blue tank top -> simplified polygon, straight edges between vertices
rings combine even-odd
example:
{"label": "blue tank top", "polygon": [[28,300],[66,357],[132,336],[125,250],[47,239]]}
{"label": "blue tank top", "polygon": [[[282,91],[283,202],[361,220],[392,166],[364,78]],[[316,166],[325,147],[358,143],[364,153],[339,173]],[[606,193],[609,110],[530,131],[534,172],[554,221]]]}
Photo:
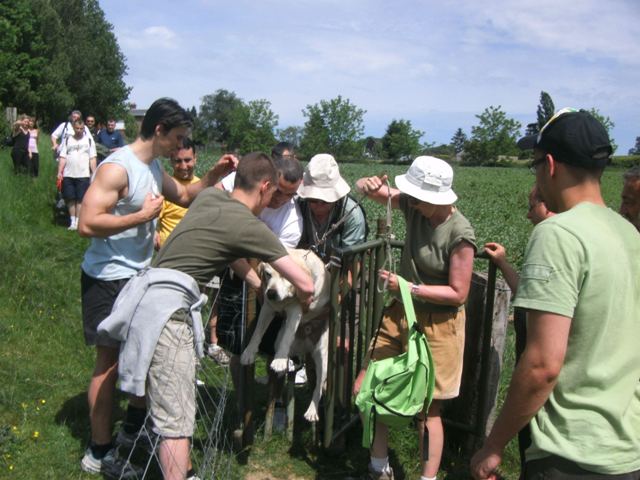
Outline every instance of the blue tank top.
{"label": "blue tank top", "polygon": [[[153,238],[156,226],[155,219],[106,238],[92,238],[90,246],[85,253],[84,260],[81,267],[86,274],[94,278],[107,281],[133,277],[136,273],[150,264],[153,251]],[[154,159],[149,165],[142,163],[128,145],[111,155],[100,164],[98,168],[109,163],[117,164],[125,168],[128,178],[128,195],[118,201],[112,213],[120,216],[129,214],[140,210],[146,196],[149,192],[159,195],[162,191],[163,170],[158,159]]]}

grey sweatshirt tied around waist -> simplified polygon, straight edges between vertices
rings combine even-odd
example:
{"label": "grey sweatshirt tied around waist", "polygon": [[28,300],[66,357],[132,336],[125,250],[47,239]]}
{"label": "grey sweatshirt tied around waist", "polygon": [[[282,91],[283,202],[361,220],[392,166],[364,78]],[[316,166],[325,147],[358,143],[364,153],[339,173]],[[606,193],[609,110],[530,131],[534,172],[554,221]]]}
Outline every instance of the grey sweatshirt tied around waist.
{"label": "grey sweatshirt tied around waist", "polygon": [[165,325],[173,313],[181,308],[189,311],[194,335],[194,347],[199,358],[203,358],[204,352],[203,346],[204,334],[200,310],[207,301],[207,296],[200,293],[197,283],[191,276],[176,270],[164,268],[149,268],[141,271],[129,280],[116,299],[111,314],[98,325],[98,335],[106,335],[121,342],[118,368],[121,390],[137,396],[144,396],[147,375],[157,342]]}

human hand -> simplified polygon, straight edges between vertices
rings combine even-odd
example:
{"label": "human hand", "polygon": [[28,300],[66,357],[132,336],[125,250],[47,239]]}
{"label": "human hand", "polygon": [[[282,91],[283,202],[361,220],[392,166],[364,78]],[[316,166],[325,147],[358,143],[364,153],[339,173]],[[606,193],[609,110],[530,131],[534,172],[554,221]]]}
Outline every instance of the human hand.
{"label": "human hand", "polygon": [[386,282],[388,278],[388,284],[387,284],[389,291],[398,291],[399,287],[398,278],[396,274],[386,270],[379,270],[379,278]]}
{"label": "human hand", "polygon": [[314,298],[312,294],[308,294],[304,293],[299,290],[297,292],[298,301],[299,299],[302,309],[303,313],[307,313]]}
{"label": "human hand", "polygon": [[363,381],[366,374],[366,369],[364,368],[362,369],[361,369],[356,378],[353,384],[352,391],[353,397],[357,396],[361,388],[361,385]]}
{"label": "human hand", "polygon": [[150,221],[155,218],[159,215],[161,211],[164,198],[162,195],[155,195],[149,191],[145,197],[140,213],[144,222]]}
{"label": "human hand", "polygon": [[62,185],[63,177],[62,173],[58,173],[56,181],[56,187],[58,191],[61,191]]}
{"label": "human hand", "polygon": [[154,249],[157,251],[161,248],[160,237],[159,233],[157,231],[155,232],[154,233]]}
{"label": "human hand", "polygon": [[230,154],[226,154],[221,156],[217,163],[212,167],[212,171],[215,173],[218,178],[222,178],[231,172],[236,170],[239,160],[235,155]]}
{"label": "human hand", "polygon": [[494,472],[501,463],[502,457],[502,452],[491,449],[486,445],[472,457],[470,464],[471,473],[474,479],[479,480],[496,480],[500,477]]}
{"label": "human hand", "polygon": [[495,264],[500,264],[506,261],[506,249],[501,244],[493,242],[487,242],[484,246],[484,251],[490,258]]}
{"label": "human hand", "polygon": [[388,180],[388,176],[385,174],[381,176],[377,176],[365,177],[360,179],[356,183],[357,190],[366,195],[373,193],[380,189]]}

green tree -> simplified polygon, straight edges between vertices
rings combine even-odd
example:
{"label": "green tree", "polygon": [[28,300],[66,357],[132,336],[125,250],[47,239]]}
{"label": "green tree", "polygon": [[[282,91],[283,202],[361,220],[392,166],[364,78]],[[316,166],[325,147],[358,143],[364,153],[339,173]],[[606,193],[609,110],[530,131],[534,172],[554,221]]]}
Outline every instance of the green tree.
{"label": "green tree", "polygon": [[636,137],[635,144],[635,146],[628,151],[628,154],[631,155],[640,155],[640,137]]}
{"label": "green tree", "polygon": [[604,127],[608,133],[613,152],[614,154],[618,147],[618,146],[615,142],[614,138],[611,136],[612,130],[615,126],[615,124],[609,117],[604,115],[600,113],[599,109],[591,108],[589,111]]}
{"label": "green tree", "polygon": [[330,100],[322,100],[317,104],[309,105],[302,111],[307,120],[304,126],[300,149],[302,156],[309,158],[316,153],[330,153],[341,159],[358,156],[362,153],[362,146],[360,140],[364,132],[363,118],[366,111],[357,107],[348,100],[339,96]]}
{"label": "green tree", "polygon": [[541,91],[539,104],[537,108],[537,130],[532,133],[537,134],[540,130],[553,116],[555,112],[555,108],[554,103],[550,95],[546,91]]}
{"label": "green tree", "polygon": [[516,144],[517,139],[520,133],[521,124],[517,121],[508,117],[501,107],[490,106],[484,110],[482,114],[476,116],[480,123],[476,126],[472,127],[471,138],[466,144],[463,159],[463,163],[471,165],[495,165],[499,155],[518,155],[519,151]]}
{"label": "green tree", "polygon": [[122,80],[127,67],[110,25],[106,20],[97,0],[16,0],[0,3],[0,69],[3,73],[0,77],[0,101],[15,106],[20,110],[37,115],[45,128],[65,118],[70,108],[78,108],[87,113],[92,113],[101,118],[124,113],[129,89]]}
{"label": "green tree", "polygon": [[283,129],[279,129],[277,133],[277,137],[279,141],[291,143],[297,151],[300,146],[303,133],[303,127],[297,126],[290,126]]}
{"label": "green tree", "polygon": [[244,154],[253,151],[259,151],[270,152],[272,147],[276,142],[274,132],[278,122],[278,117],[271,109],[271,105],[269,101],[262,99],[249,101],[247,104],[242,103],[232,110],[229,119],[229,125],[230,133],[228,139],[228,148],[232,150],[237,150]]}
{"label": "green tree", "polygon": [[387,128],[385,134],[382,138],[382,147],[383,155],[395,163],[401,160],[408,161],[419,153],[421,149],[420,139],[424,134],[424,132],[412,128],[410,120],[397,120],[393,119]]}
{"label": "green tree", "polygon": [[468,139],[462,128],[458,128],[455,132],[451,140],[450,145],[453,147],[455,154],[461,153],[464,149],[466,143]]}
{"label": "green tree", "polygon": [[228,91],[224,89],[219,89],[212,94],[205,95],[202,100],[198,117],[199,131],[203,136],[203,141],[220,143],[224,149],[227,145],[231,134],[230,125],[234,110],[243,107],[243,101],[233,92]]}

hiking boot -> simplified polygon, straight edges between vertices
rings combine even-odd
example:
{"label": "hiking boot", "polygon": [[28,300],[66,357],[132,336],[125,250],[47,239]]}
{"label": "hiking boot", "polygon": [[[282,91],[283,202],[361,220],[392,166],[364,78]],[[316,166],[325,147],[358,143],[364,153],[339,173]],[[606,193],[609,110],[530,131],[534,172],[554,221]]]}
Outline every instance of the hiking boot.
{"label": "hiking boot", "polygon": [[122,429],[118,432],[115,442],[117,446],[121,446],[127,449],[131,449],[135,447],[143,448],[147,453],[152,454],[158,442],[158,435],[153,432],[149,427],[142,427],[138,432],[128,433]]}
{"label": "hiking boot", "polygon": [[211,358],[217,363],[222,366],[225,366],[229,364],[230,359],[229,355],[225,352],[223,348],[216,344],[209,344],[207,351],[207,355]]}
{"label": "hiking boot", "polygon": [[104,474],[111,477],[122,479],[134,479],[141,478],[143,474],[142,469],[130,463],[127,459],[123,458],[118,454],[117,447],[111,448],[101,460],[95,457],[90,447],[86,451],[81,463],[81,467],[83,471],[94,474]]}
{"label": "hiking boot", "polygon": [[374,471],[370,464],[368,466],[368,473],[367,480],[394,480],[394,476],[393,469],[390,467],[381,472]]}

